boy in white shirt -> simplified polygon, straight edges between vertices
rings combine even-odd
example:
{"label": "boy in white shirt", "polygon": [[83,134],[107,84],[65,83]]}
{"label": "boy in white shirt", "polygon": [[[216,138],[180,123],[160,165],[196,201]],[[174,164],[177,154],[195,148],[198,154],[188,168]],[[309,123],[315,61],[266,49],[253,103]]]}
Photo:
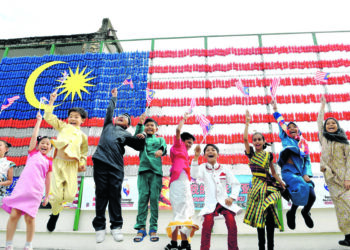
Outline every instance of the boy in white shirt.
{"label": "boy in white shirt", "polygon": [[[204,221],[202,227],[201,246],[200,250],[209,250],[210,248],[211,233],[214,222],[214,217],[221,214],[225,217],[225,221],[228,231],[228,250],[238,250],[237,237],[237,228],[235,220],[235,216],[240,209],[241,208],[232,202],[236,201],[240,191],[240,184],[231,171],[227,166],[218,164],[217,161],[219,150],[217,146],[212,144],[207,144],[204,149],[204,156],[208,163],[198,164],[198,160],[201,150],[200,145],[197,145],[195,149],[195,155],[191,167],[191,178],[200,179],[204,182],[205,192],[205,202],[203,208],[199,214],[204,217]],[[231,195],[227,194],[226,186],[228,183],[231,187]]]}

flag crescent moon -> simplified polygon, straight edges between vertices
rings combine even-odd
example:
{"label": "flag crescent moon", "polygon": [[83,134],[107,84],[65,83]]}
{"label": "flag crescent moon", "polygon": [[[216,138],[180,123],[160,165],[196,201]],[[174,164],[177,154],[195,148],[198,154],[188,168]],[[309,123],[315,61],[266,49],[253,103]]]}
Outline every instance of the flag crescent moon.
{"label": "flag crescent moon", "polygon": [[[43,71],[52,66],[58,64],[62,64],[67,62],[59,61],[53,61],[40,66],[40,67],[34,70],[27,80],[25,87],[25,96],[27,100],[30,105],[36,108],[39,108],[40,104],[39,100],[36,97],[34,91],[36,80],[40,75]],[[41,104],[41,108],[44,109],[45,109],[46,104]]]}

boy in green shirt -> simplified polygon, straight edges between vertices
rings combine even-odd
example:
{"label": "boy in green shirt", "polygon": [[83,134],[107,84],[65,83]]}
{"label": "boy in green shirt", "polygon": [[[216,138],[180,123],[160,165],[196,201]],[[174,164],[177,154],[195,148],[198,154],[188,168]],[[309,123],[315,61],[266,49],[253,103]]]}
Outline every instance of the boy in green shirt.
{"label": "boy in green shirt", "polygon": [[[139,138],[145,138],[145,145],[143,150],[141,150],[139,155],[140,161],[138,179],[137,181],[139,197],[138,202],[138,214],[134,228],[138,230],[137,234],[134,238],[134,242],[141,242],[147,234],[145,229],[148,210],[148,203],[150,202],[151,217],[150,218],[150,228],[149,233],[151,242],[156,242],[160,240],[157,234],[158,211],[159,209],[158,204],[162,186],[162,177],[163,177],[161,156],[166,155],[167,151],[166,152],[167,146],[163,137],[158,137],[154,134],[158,131],[158,123],[150,117],[145,120],[145,114],[140,116],[140,121],[136,128],[135,135]],[[143,121],[145,125],[142,125]]]}

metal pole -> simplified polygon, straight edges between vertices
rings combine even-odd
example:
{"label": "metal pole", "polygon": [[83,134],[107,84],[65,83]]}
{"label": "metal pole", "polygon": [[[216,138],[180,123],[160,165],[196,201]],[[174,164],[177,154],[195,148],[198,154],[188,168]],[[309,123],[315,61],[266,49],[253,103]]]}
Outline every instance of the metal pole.
{"label": "metal pole", "polygon": [[[207,52],[208,49],[208,38],[206,35],[204,38],[204,47]],[[210,89],[206,88],[206,98],[209,98],[209,90]],[[209,114],[209,108],[210,107],[206,106],[206,116],[210,115]],[[209,78],[208,76],[208,72],[205,72],[205,80],[206,82]],[[208,57],[206,54],[205,59],[205,65],[208,65]]]}
{"label": "metal pole", "polygon": [[10,47],[6,47],[4,52],[3,57],[4,58],[8,56],[9,48]]}
{"label": "metal pole", "polygon": [[82,197],[83,193],[84,180],[84,176],[81,176],[81,180],[80,185],[79,194],[77,208],[75,212],[75,217],[74,222],[73,231],[78,231],[80,218],[81,206]]}
{"label": "metal pole", "polygon": [[100,47],[99,52],[100,54],[103,53],[104,41],[101,41],[100,43]]}
{"label": "metal pole", "polygon": [[52,44],[51,47],[50,51],[50,55],[54,55],[55,51],[55,44]]}
{"label": "metal pole", "polygon": [[[317,38],[316,37],[316,33],[314,32],[311,33],[312,35],[314,45],[318,46]],[[322,85],[324,89],[324,94],[328,94],[328,89],[326,84],[322,84]],[[317,60],[319,61],[321,60],[320,56],[320,52],[318,51],[316,55],[317,55]],[[331,111],[331,106],[329,102],[326,103],[328,104],[326,104],[329,111],[330,113]],[[323,69],[323,68],[324,67],[320,68]]]}
{"label": "metal pole", "polygon": [[[281,231],[284,231],[283,214],[283,207],[282,203],[281,198],[280,198],[277,203],[277,209],[278,217],[280,221],[281,225]],[[259,43],[259,47],[263,47],[262,39],[262,35],[260,33],[258,36]],[[269,94],[268,92],[268,88],[266,85],[264,88],[264,91],[266,99]],[[267,113],[271,115],[271,111],[270,104],[268,104],[266,105]],[[270,134],[273,134],[273,128],[271,123],[268,124]],[[274,154],[276,153],[275,146],[276,145],[272,144],[271,149]],[[266,74],[264,68],[263,71],[263,79],[266,79]],[[261,54],[261,61],[264,62],[264,56],[265,55]],[[276,171],[279,175],[280,173],[280,172],[276,165],[275,166]]]}

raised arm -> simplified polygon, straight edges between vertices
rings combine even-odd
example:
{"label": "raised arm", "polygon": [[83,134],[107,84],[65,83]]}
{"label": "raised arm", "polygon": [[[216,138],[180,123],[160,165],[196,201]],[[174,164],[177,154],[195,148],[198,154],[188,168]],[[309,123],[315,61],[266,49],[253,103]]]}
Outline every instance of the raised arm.
{"label": "raised arm", "polygon": [[108,106],[107,109],[104,121],[104,127],[109,124],[113,122],[112,120],[113,118],[114,111],[116,106],[117,96],[118,92],[116,88],[114,88],[111,92],[112,94],[112,98],[111,98]]}
{"label": "raised arm", "polygon": [[281,139],[287,136],[286,132],[287,130],[287,126],[284,119],[282,115],[278,112],[277,103],[274,99],[271,103],[273,107],[274,113],[273,112],[273,117],[274,117],[279,127],[280,132],[279,135]]}
{"label": "raised arm", "polygon": [[183,118],[179,123],[176,129],[176,139],[179,140],[180,138],[182,128],[188,117],[188,113],[186,112],[183,117]]}
{"label": "raised arm", "polygon": [[37,138],[39,131],[42,120],[42,115],[41,115],[39,110],[36,117],[37,119],[37,121],[33,130],[32,136],[30,142],[28,151],[30,152],[31,151],[36,147],[37,143]]}
{"label": "raised arm", "polygon": [[199,166],[200,168],[198,161],[200,155],[201,149],[199,144],[197,144],[197,146],[195,148],[195,153],[193,161],[192,159],[191,168],[191,176],[196,179],[199,178],[203,178],[203,174],[201,172]]}
{"label": "raised arm", "polygon": [[66,123],[65,123],[57,118],[57,116],[52,114],[54,107],[53,105],[57,97],[57,88],[50,96],[49,104],[45,107],[44,119],[45,119],[48,124],[49,124],[55,129],[59,131],[64,127],[66,126]]}
{"label": "raised arm", "polygon": [[250,147],[248,137],[248,130],[249,124],[251,120],[251,118],[250,114],[248,110],[246,110],[245,119],[246,117],[246,122],[245,127],[244,134],[243,138],[246,152],[248,154],[250,154]]}
{"label": "raised arm", "polygon": [[145,113],[141,114],[138,125],[137,124],[134,136],[137,136],[137,138],[142,139],[143,139],[147,136],[143,133],[144,131],[144,125],[143,125],[145,121],[146,117],[146,114]]}
{"label": "raised arm", "polygon": [[321,101],[321,106],[320,111],[318,115],[317,121],[318,129],[319,140],[322,144],[322,138],[324,138],[323,133],[323,128],[324,114],[326,102],[325,96],[323,95],[322,94]]}

